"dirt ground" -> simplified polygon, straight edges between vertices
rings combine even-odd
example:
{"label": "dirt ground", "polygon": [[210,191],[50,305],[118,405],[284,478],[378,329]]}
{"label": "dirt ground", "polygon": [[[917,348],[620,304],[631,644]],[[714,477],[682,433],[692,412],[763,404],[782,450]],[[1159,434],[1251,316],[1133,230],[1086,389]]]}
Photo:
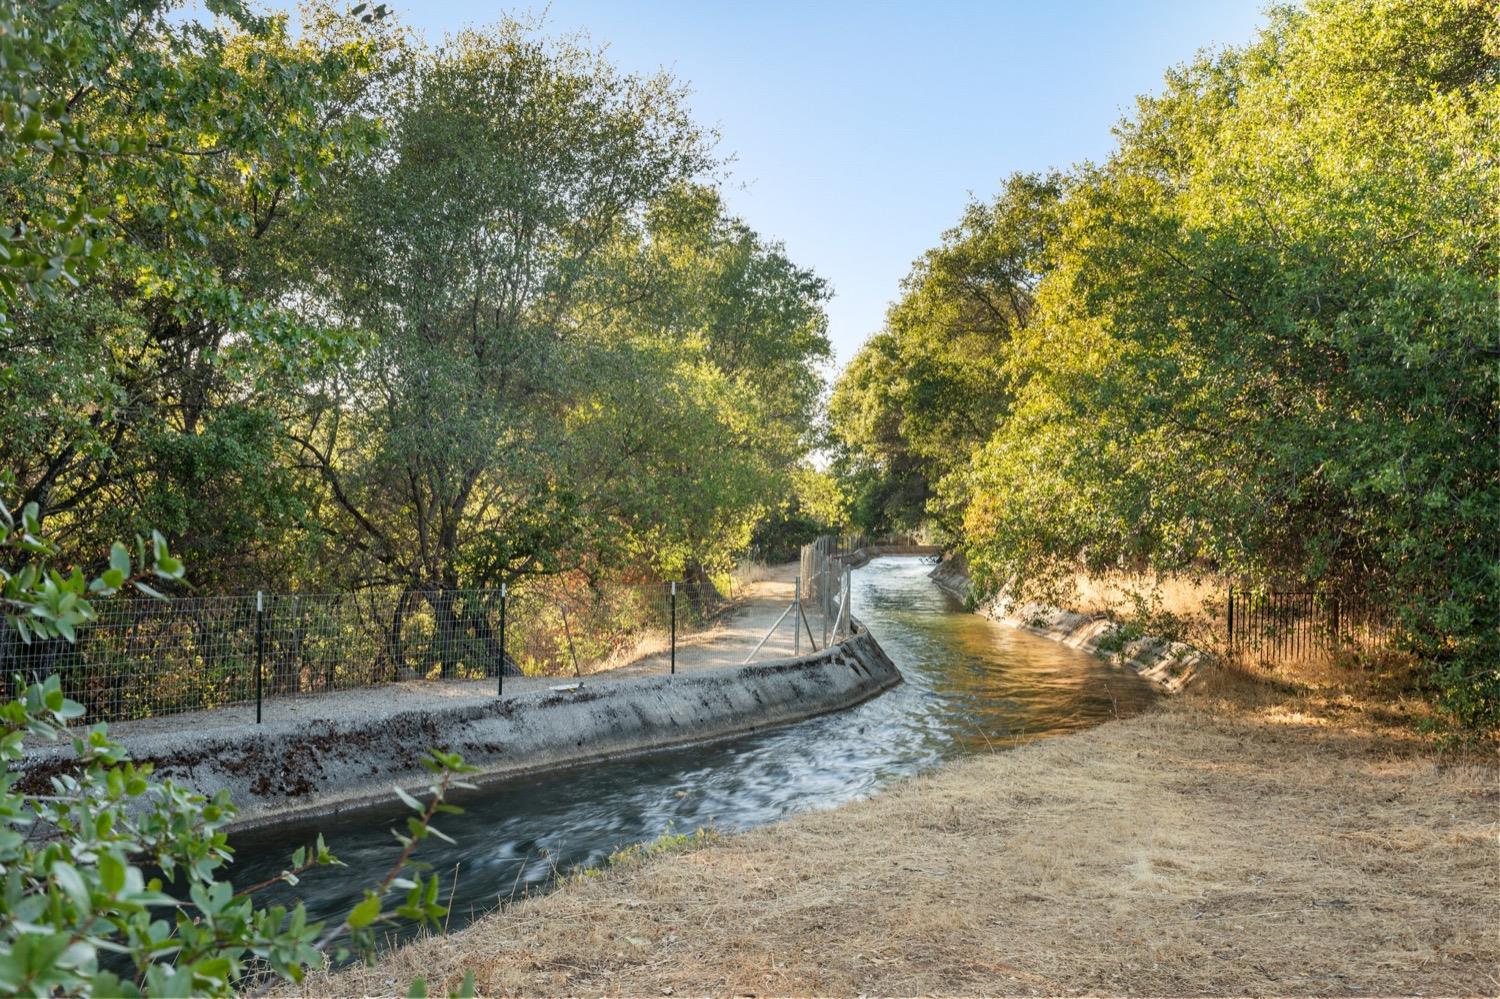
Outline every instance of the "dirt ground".
{"label": "dirt ground", "polygon": [[[792,602],[798,563],[793,562],[772,566],[760,566],[736,579],[733,606],[701,630],[679,635],[676,666],[681,671],[740,665],[764,638],[768,638],[755,657],[758,662],[811,651],[809,632],[819,645],[823,640],[823,623],[815,601],[805,601],[803,613],[808,617],[800,636],[794,636],[792,615],[781,618]],[[607,676],[624,677],[667,672],[669,665],[668,646],[664,636],[657,636],[644,640],[622,657],[629,661],[609,664]],[[780,619],[780,626],[770,633]]]}
{"label": "dirt ground", "polygon": [[626,862],[505,910],[450,936],[426,939],[388,955],[377,965],[306,982],[307,994],[403,994],[412,978],[425,974],[435,995],[474,970],[481,994],[769,995],[806,994],[1494,995],[1500,992],[1500,787],[1492,755],[1438,756],[1400,719],[1336,690],[1266,681],[1221,668],[1191,691],[1142,716],[958,763],[865,801],[673,853]]}

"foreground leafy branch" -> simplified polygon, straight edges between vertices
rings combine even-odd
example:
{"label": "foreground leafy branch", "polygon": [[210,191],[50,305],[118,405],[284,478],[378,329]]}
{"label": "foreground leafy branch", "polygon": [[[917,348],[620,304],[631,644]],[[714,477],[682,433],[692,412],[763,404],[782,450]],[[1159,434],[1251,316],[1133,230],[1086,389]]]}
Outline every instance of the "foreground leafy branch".
{"label": "foreground leafy branch", "polygon": [[[69,728],[85,714],[83,706],[65,696],[59,676],[49,675],[0,707],[0,917],[0,993],[9,995],[192,996],[254,991],[281,980],[300,981],[308,967],[373,953],[377,928],[400,920],[435,928],[447,914],[436,877],[413,854],[430,836],[447,837],[432,824],[436,816],[460,811],[444,799],[471,768],[456,754],[433,751],[426,764],[435,777],[425,804],[398,787],[395,791],[412,810],[390,870],[343,919],[331,924],[309,920],[304,904],[258,906],[256,895],[278,884],[296,885],[301,875],[315,867],[341,864],[319,836],[311,848],[298,848],[281,874],[237,891],[224,876],[233,855],[225,832],[237,812],[226,790],[209,797],[154,775],[150,762],[136,763],[104,725]],[[90,598],[108,597],[129,585],[165,600],[144,579],[182,580],[184,569],[159,535],[138,543],[136,558],[116,544],[108,568],[92,580],[76,569],[65,575],[48,565],[55,548],[43,534],[34,508],[26,507],[18,520],[0,503],[0,616],[28,643],[36,636],[70,641],[96,617]],[[68,741],[73,750],[41,787],[22,770],[27,741]]]}
{"label": "foreground leafy branch", "polygon": [[[169,781],[155,780],[150,763],[136,764],[102,724],[71,734],[66,725],[84,712],[81,706],[65,697],[55,675],[0,707],[0,757],[8,768],[0,783],[0,992],[19,995],[181,996],[226,995],[283,980],[300,981],[308,967],[374,952],[376,928],[400,921],[436,928],[446,915],[436,874],[421,878],[427,867],[413,856],[418,844],[432,835],[447,839],[432,823],[436,816],[460,811],[444,799],[452,788],[468,786],[458,776],[472,770],[458,755],[434,752],[426,764],[435,776],[426,804],[398,790],[414,812],[398,838],[403,846],[384,878],[338,923],[310,922],[304,904],[257,906],[255,895],[278,884],[296,885],[301,874],[315,867],[341,864],[320,837],[312,848],[299,848],[280,875],[237,892],[224,875],[232,856],[225,831],[236,811],[226,791],[209,797]],[[45,794],[24,789],[17,767],[28,739],[56,740],[71,737],[77,769],[53,777]],[[392,908],[390,895],[403,891],[405,895]]]}
{"label": "foreground leafy branch", "polygon": [[[167,543],[160,533],[153,531],[149,540],[137,537],[135,556],[119,541],[112,545],[108,569],[89,579],[76,567],[66,576],[46,564],[56,553],[56,544],[43,535],[37,503],[26,503],[18,519],[0,498],[0,609],[25,644],[36,638],[63,638],[74,642],[77,629],[97,619],[90,597],[110,597],[129,587],[158,600],[166,597],[146,580],[182,581],[184,574],[183,563],[169,552]],[[10,489],[14,483],[8,475],[0,474],[0,488]]]}

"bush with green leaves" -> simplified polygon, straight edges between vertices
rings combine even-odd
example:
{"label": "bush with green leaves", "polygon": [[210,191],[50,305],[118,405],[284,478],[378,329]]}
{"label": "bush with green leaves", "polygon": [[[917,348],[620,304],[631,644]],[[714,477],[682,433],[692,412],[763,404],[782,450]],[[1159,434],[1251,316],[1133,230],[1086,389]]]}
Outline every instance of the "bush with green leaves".
{"label": "bush with green leaves", "polygon": [[[111,548],[108,568],[90,580],[78,567],[65,575],[47,566],[47,560],[56,553],[56,544],[43,534],[36,503],[25,504],[18,519],[4,502],[0,499],[0,609],[25,644],[37,637],[75,640],[77,629],[97,619],[90,598],[109,597],[128,587],[153,598],[164,599],[163,594],[146,580],[181,581],[185,572],[181,561],[169,552],[167,543],[160,533],[153,531],[150,539],[137,538],[134,558],[126,546],[117,542]],[[0,473],[0,489],[13,484],[6,475]]]}
{"label": "bush with green leaves", "polygon": [[[435,927],[446,916],[437,876],[413,855],[424,839],[444,836],[432,823],[438,815],[460,811],[445,798],[472,769],[456,754],[433,751],[425,763],[434,776],[425,803],[398,787],[395,792],[412,810],[390,869],[340,921],[310,921],[303,906],[257,906],[256,894],[280,883],[294,885],[309,868],[340,863],[321,840],[294,853],[284,871],[263,883],[236,888],[226,877],[232,857],[226,831],[237,812],[226,790],[211,797],[153,775],[150,762],[136,763],[103,724],[70,728],[85,709],[66,697],[56,675],[26,687],[21,695],[0,705],[0,861],[0,993],[11,995],[227,995],[277,978],[299,981],[308,967],[374,951],[376,929],[397,921]],[[47,564],[56,547],[43,533],[31,505],[17,518],[0,502],[0,617],[27,642],[39,638],[71,640],[96,617],[92,601],[131,587],[166,600],[146,579],[182,580],[184,569],[159,535],[137,542],[137,555],[115,544],[106,570],[92,580],[76,569],[65,575]],[[73,753],[43,779],[22,766],[28,741],[71,740]]]}
{"label": "bush with green leaves", "polygon": [[[82,706],[66,698],[54,676],[0,707],[0,755],[7,767],[0,789],[0,992],[13,995],[184,996],[232,994],[276,978],[299,982],[309,967],[374,951],[376,929],[396,921],[437,927],[446,914],[436,873],[425,876],[413,852],[427,837],[444,835],[432,824],[437,815],[459,811],[444,798],[471,768],[456,754],[433,752],[426,763],[435,776],[426,802],[398,791],[413,812],[398,839],[402,846],[387,874],[339,922],[310,921],[303,904],[257,906],[256,894],[279,883],[295,884],[309,868],[340,863],[321,840],[294,852],[284,872],[262,883],[237,888],[225,877],[232,855],[225,832],[236,811],[225,790],[209,798],[177,783],[154,778],[150,763],[136,764],[103,725],[70,731],[66,724],[82,715]],[[20,762],[27,739],[72,739],[76,766],[52,778],[46,791],[23,790]]]}

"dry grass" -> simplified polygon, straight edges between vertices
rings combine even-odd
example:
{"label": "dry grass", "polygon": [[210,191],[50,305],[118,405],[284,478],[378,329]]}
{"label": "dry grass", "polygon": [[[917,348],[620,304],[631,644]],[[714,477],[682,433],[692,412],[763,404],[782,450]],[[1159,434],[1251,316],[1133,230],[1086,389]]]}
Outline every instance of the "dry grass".
{"label": "dry grass", "polygon": [[740,562],[731,573],[732,589],[737,591],[742,587],[749,586],[762,581],[779,578],[778,567],[769,565],[765,562],[746,560]]}
{"label": "dry grass", "polygon": [[1228,581],[1218,576],[1193,574],[1159,576],[1154,574],[1116,572],[1093,575],[1080,573],[1064,583],[1055,601],[1059,605],[1090,615],[1107,613],[1119,619],[1137,621],[1146,626],[1149,634],[1164,630],[1174,632],[1170,637],[1204,648],[1216,647],[1224,633]]}
{"label": "dry grass", "polygon": [[1500,922],[1496,837],[1500,795],[1492,756],[1442,757],[1348,691],[1302,687],[1221,670],[1194,691],[1144,716],[966,761],[894,788],[874,799],[612,870],[510,908],[452,936],[425,940],[389,955],[378,965],[308,982],[309,994],[403,993],[414,976],[451,989],[473,968],[482,994],[1321,994],[1496,994]]}

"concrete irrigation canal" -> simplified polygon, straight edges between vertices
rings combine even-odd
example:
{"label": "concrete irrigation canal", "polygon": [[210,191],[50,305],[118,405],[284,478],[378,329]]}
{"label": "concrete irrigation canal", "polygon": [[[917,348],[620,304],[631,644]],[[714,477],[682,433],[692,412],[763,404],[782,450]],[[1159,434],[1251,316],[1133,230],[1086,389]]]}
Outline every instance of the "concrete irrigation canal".
{"label": "concrete irrigation canal", "polygon": [[[546,888],[561,871],[598,865],[622,847],[704,827],[732,832],[873,794],[889,783],[934,768],[947,759],[1080,728],[1138,710],[1155,695],[1149,683],[1090,654],[970,615],[927,577],[931,567],[916,557],[880,558],[853,573],[854,609],[878,647],[844,654],[847,661],[825,671],[854,706],[746,735],[489,783],[460,801],[466,812],[441,824],[456,843],[423,845],[424,859],[454,882],[450,928],[456,928],[514,897]],[[398,806],[378,805],[243,831],[235,837],[234,881],[257,882],[283,869],[289,853],[321,832],[348,867],[314,870],[286,895],[303,898],[316,918],[343,912],[389,864],[394,842],[389,831],[407,814]],[[889,656],[906,682],[877,677],[873,697],[865,685],[834,679]]]}

